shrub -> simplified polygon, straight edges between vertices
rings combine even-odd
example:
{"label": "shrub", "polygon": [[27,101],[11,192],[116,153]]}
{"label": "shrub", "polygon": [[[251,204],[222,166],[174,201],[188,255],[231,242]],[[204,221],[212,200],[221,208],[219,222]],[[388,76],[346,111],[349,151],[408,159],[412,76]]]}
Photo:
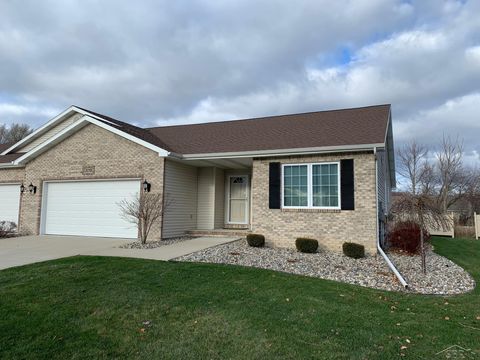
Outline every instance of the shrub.
{"label": "shrub", "polygon": [[[416,223],[409,221],[403,221],[395,224],[392,229],[388,235],[388,243],[390,247],[395,249],[404,251],[413,254],[417,253],[420,249],[420,227]],[[424,231],[424,240],[426,243],[429,239],[429,235],[428,232]]]}
{"label": "shrub", "polygon": [[305,253],[314,253],[317,251],[318,247],[318,241],[314,239],[306,238],[297,238],[295,244],[298,251]]}
{"label": "shrub", "polygon": [[362,245],[355,243],[349,242],[345,242],[342,247],[344,255],[355,259],[364,258],[365,256],[365,247]]}
{"label": "shrub", "polygon": [[14,222],[8,221],[0,221],[0,238],[4,238],[14,236],[16,232],[17,228],[17,226]]}
{"label": "shrub", "polygon": [[247,238],[247,242],[249,246],[254,247],[263,247],[265,244],[265,238],[263,235],[257,234],[248,234],[246,238]]}
{"label": "shrub", "polygon": [[456,225],[454,231],[455,237],[462,238],[475,238],[475,227],[473,226],[464,226]]}

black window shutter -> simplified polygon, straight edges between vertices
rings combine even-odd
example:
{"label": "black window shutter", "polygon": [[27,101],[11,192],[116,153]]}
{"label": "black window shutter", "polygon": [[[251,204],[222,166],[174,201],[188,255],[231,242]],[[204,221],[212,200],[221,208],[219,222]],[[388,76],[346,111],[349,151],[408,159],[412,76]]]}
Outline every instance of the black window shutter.
{"label": "black window shutter", "polygon": [[354,163],[353,159],[346,159],[341,161],[341,210],[355,210],[354,197]]}
{"label": "black window shutter", "polygon": [[269,165],[269,209],[280,209],[281,195],[280,197],[281,185],[281,164],[278,162],[270,162]]}

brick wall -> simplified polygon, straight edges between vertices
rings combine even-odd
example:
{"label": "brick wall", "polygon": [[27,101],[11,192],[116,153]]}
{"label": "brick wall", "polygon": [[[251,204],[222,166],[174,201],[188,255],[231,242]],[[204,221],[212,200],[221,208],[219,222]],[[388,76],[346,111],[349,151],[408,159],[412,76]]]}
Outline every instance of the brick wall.
{"label": "brick wall", "polygon": [[[275,158],[263,159],[254,159],[253,164],[252,189],[252,230],[256,233],[265,234],[267,245],[282,247],[294,247],[296,237],[310,237],[319,240],[320,248],[327,248],[333,250],[341,251],[343,242],[350,241],[363,244],[368,252],[372,254],[376,252],[376,207],[375,176],[375,162],[373,153],[353,153],[351,154]],[[351,211],[333,210],[325,210],[269,209],[269,162],[294,163],[300,163],[330,161],[335,161],[354,158],[355,196],[355,210]]]}
{"label": "brick wall", "polygon": [[10,169],[0,169],[0,184],[3,183],[15,183],[19,182],[21,183],[24,179],[25,173],[25,169],[23,168],[12,168]]}
{"label": "brick wall", "polygon": [[[19,231],[23,233],[38,234],[40,227],[40,216],[43,186],[43,180],[71,180],[133,178],[147,179],[152,185],[152,192],[163,192],[163,179],[164,159],[154,152],[97,126],[92,124],[80,130],[51,149],[26,164],[25,169],[15,170],[0,170],[0,181],[5,182],[15,180],[20,180],[27,186],[31,183],[37,186],[37,192],[34,196],[26,192],[22,197],[21,202]],[[161,239],[161,218],[151,229],[150,239]],[[95,175],[82,175],[84,166],[95,167]]]}

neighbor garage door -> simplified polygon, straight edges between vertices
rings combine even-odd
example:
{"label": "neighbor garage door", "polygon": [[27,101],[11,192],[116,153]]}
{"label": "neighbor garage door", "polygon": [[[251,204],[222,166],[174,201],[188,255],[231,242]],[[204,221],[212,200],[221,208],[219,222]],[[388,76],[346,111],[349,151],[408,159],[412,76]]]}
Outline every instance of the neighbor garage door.
{"label": "neighbor garage door", "polygon": [[19,213],[20,195],[20,184],[0,184],[0,221],[11,221],[18,224]]}
{"label": "neighbor garage door", "polygon": [[44,201],[42,215],[43,222],[42,227],[42,233],[46,234],[92,236],[107,237],[137,238],[138,231],[136,227],[122,218],[120,209],[118,204],[124,199],[133,199],[140,190],[140,180],[129,180],[117,181],[91,181],[69,182],[46,182],[44,189]]}

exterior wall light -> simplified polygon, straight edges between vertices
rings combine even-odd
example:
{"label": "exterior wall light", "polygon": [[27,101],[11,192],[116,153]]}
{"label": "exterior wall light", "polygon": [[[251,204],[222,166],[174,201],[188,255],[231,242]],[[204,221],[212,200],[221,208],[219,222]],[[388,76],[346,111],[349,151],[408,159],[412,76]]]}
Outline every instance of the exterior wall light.
{"label": "exterior wall light", "polygon": [[143,190],[145,193],[150,192],[151,188],[151,184],[145,180],[143,183]]}
{"label": "exterior wall light", "polygon": [[23,194],[25,191],[25,187],[23,183],[22,183],[20,187],[20,192]]}
{"label": "exterior wall light", "polygon": [[35,194],[37,189],[38,188],[31,183],[28,187],[29,191],[31,194]]}

